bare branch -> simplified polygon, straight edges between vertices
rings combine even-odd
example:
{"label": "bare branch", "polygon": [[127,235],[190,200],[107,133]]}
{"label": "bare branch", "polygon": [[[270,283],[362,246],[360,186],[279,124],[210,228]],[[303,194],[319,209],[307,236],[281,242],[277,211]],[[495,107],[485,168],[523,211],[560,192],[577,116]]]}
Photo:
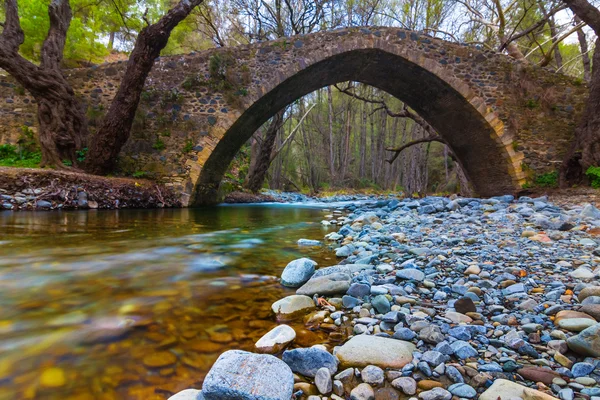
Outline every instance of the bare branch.
{"label": "bare branch", "polygon": [[447,143],[441,136],[435,135],[436,136],[431,136],[419,139],[414,140],[403,145],[397,148],[388,148],[385,150],[395,153],[393,157],[386,161],[391,164],[395,161],[403,150],[412,146],[423,143],[434,142],[439,142],[447,145]]}

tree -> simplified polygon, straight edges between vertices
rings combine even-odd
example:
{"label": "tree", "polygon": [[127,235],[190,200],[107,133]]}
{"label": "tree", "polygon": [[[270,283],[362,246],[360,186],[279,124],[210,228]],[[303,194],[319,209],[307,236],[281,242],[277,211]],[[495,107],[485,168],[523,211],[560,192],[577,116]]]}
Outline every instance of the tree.
{"label": "tree", "polygon": [[51,166],[64,167],[63,159],[76,163],[76,150],[81,147],[82,139],[87,134],[87,123],[81,104],[77,100],[72,88],[63,75],[61,66],[67,33],[72,17],[72,11],[68,0],[52,0],[48,7],[49,21],[49,28],[41,50],[39,65],[32,63],[19,54],[20,46],[25,42],[25,36],[20,24],[17,0],[5,0],[5,18],[4,27],[0,40],[0,66],[16,79],[35,99],[38,105],[37,117],[39,126],[38,134],[42,152],[41,166]]}
{"label": "tree", "polygon": [[574,14],[589,26],[597,34],[592,62],[589,97],[580,124],[576,130],[574,139],[561,167],[560,180],[562,187],[580,182],[583,178],[585,171],[592,166],[600,166],[600,50],[600,11],[586,0],[564,0]]}
{"label": "tree", "polygon": [[182,0],[171,9],[157,22],[153,24],[149,24],[141,30],[136,40],[135,46],[128,61],[126,70],[116,95],[98,131],[91,141],[85,167],[90,172],[98,174],[104,174],[109,172],[114,168],[118,154],[129,137],[130,132],[146,79],[160,53],[165,47],[174,28],[189,15],[192,10],[204,0]]}

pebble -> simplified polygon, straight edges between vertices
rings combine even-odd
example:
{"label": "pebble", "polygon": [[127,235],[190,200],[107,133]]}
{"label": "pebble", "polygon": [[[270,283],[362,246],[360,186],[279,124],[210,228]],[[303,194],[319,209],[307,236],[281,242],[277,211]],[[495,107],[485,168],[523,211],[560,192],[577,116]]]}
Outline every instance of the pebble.
{"label": "pebble", "polygon": [[[346,208],[346,217],[327,219],[339,229],[325,238],[342,260],[340,265],[311,270],[312,263],[297,268],[303,282],[297,291],[298,299],[289,299],[272,308],[279,320],[290,310],[306,315],[319,309],[306,319],[316,329],[331,336],[326,347],[298,348],[284,352],[282,358],[297,376],[296,387],[306,389],[305,396],[316,400],[319,394],[334,400],[347,398],[384,400],[415,396],[425,400],[440,400],[480,398],[484,400],[523,398],[572,400],[600,395],[598,368],[600,353],[600,286],[597,282],[600,270],[600,250],[597,242],[589,237],[588,230],[600,228],[600,211],[592,206],[555,206],[545,198],[501,196],[489,199],[427,197],[422,199],[389,199],[370,204],[357,202]],[[314,306],[318,297],[324,297],[327,302]]]}

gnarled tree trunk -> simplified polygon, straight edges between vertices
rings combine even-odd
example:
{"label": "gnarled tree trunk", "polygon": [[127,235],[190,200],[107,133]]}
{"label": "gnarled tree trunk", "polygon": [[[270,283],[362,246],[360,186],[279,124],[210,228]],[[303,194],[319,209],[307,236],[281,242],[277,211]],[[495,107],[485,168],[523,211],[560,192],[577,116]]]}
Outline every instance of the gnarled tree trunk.
{"label": "gnarled tree trunk", "polygon": [[83,110],[72,89],[62,73],[61,66],[66,37],[72,16],[69,0],[52,0],[49,6],[50,27],[42,48],[42,58],[39,66],[28,61],[18,54],[19,48],[24,41],[24,34],[20,25],[16,0],[5,0],[6,17],[0,43],[0,66],[18,81],[35,99],[38,104],[38,118],[39,128],[38,133],[42,154],[41,166],[52,166],[64,169],[63,159],[76,163],[76,150],[81,148],[83,139],[87,132],[87,124]]}
{"label": "gnarled tree trunk", "polygon": [[585,171],[591,166],[600,166],[600,11],[586,0],[565,0],[565,2],[575,14],[592,28],[598,37],[595,44],[596,50],[593,55],[589,97],[580,124],[576,130],[575,137],[562,165],[560,175],[560,184],[564,187],[581,182],[584,178]]}
{"label": "gnarled tree trunk", "polygon": [[182,0],[157,22],[142,29],[138,36],[133,50],[128,61],[127,67],[116,95],[98,131],[91,141],[85,167],[90,172],[100,174],[108,173],[114,168],[118,154],[128,139],[143,88],[147,77],[160,53],[166,45],[173,29],[183,20],[187,17],[194,8],[203,2],[203,0]]}

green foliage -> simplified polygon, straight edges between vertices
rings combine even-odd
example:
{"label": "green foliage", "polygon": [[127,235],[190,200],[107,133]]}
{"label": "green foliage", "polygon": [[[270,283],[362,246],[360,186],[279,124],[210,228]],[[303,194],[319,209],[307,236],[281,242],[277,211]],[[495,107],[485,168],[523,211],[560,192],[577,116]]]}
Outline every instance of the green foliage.
{"label": "green foliage", "polygon": [[143,178],[147,176],[148,174],[147,172],[143,171],[135,171],[132,175],[132,177],[137,178]]}
{"label": "green foliage", "polygon": [[539,175],[536,177],[534,182],[536,186],[543,187],[557,187],[558,185],[558,172],[556,171],[552,171],[554,172],[551,172]]}
{"label": "green foliage", "polygon": [[9,144],[2,144],[4,145],[0,145],[0,159],[3,159],[9,157],[15,156],[17,153],[17,147],[13,145]]}
{"label": "green foliage", "polygon": [[38,168],[41,161],[41,152],[37,151],[31,152],[24,150],[18,146],[7,144],[0,145],[0,166],[27,168]]}
{"label": "green foliage", "polygon": [[190,139],[187,139],[183,148],[183,151],[184,153],[188,153],[193,150],[194,145],[192,140]]}
{"label": "green foliage", "polygon": [[155,143],[152,146],[153,149],[160,151],[164,149],[165,149],[165,144],[158,136],[157,139]]}
{"label": "green foliage", "polygon": [[[68,32],[64,53],[65,65],[70,66],[76,66],[83,62],[100,62],[108,53],[108,48],[100,38],[113,30],[117,30],[124,24],[119,21],[119,13],[107,2],[99,2],[92,0],[72,0],[71,4],[74,14]],[[21,54],[33,61],[39,61],[43,42],[46,38],[49,27],[48,5],[50,0],[28,0],[19,2],[19,10],[21,26],[25,34],[25,40],[20,49]],[[119,0],[120,7],[131,8],[136,3],[132,0]]]}
{"label": "green foliage", "polygon": [[539,100],[535,99],[528,99],[525,105],[527,108],[531,109],[535,109],[539,107],[540,105]]}
{"label": "green foliage", "polygon": [[86,147],[84,148],[76,151],[76,157],[78,162],[80,163],[84,161],[85,161],[86,156],[88,151],[88,148]]}
{"label": "green foliage", "polygon": [[204,79],[199,76],[201,75],[195,74],[197,75],[188,76],[181,85],[185,90],[190,91],[200,87],[209,84]]}
{"label": "green foliage", "polygon": [[146,103],[149,103],[154,101],[158,99],[160,95],[159,91],[154,88],[149,88],[151,89],[145,90],[141,93],[141,100]]}
{"label": "green foliage", "polygon": [[592,187],[597,189],[600,188],[600,166],[590,166],[586,171],[587,176],[590,181]]}

